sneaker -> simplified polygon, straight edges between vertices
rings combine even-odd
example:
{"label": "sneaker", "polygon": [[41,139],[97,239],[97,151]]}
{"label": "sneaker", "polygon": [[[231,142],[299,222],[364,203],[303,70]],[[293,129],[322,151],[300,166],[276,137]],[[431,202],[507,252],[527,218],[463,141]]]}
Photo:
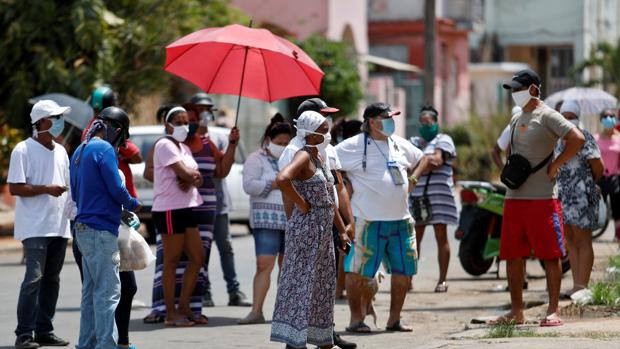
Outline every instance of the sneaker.
{"label": "sneaker", "polygon": [[237,292],[230,293],[229,296],[229,301],[228,306],[238,306],[247,307],[252,306],[252,303],[251,303],[247,301],[247,297],[244,293],[240,291],[235,291]]}
{"label": "sneaker", "polygon": [[15,342],[15,348],[20,349],[29,349],[38,348],[41,346],[30,336],[20,336],[19,338],[18,336]]}
{"label": "sneaker", "polygon": [[207,290],[203,296],[203,303],[202,303],[204,307],[214,307],[214,303],[212,299],[211,292]]}
{"label": "sneaker", "polygon": [[35,342],[36,342],[41,346],[67,346],[71,343],[58,337],[52,333],[45,335],[36,335],[35,338]]}
{"label": "sneaker", "polygon": [[353,349],[357,348],[357,344],[343,340],[338,334],[334,332],[333,337],[333,341],[335,346],[337,346],[342,349]]}
{"label": "sneaker", "polygon": [[249,324],[261,324],[265,323],[265,319],[263,314],[262,313],[257,315],[253,312],[251,312],[244,318],[240,319],[237,323],[242,325]]}

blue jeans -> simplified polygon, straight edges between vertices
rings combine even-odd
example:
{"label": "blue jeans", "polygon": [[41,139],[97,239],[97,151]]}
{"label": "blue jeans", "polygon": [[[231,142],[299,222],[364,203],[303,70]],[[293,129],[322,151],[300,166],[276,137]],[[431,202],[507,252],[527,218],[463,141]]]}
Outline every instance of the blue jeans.
{"label": "blue jeans", "polygon": [[[216,216],[214,228],[214,239],[220,255],[220,260],[224,278],[227,285],[227,290],[229,294],[239,292],[239,283],[237,279],[235,268],[234,255],[229,228],[229,221],[228,214],[217,214]],[[207,257],[205,261],[205,267],[208,271],[209,257]],[[210,279],[206,288],[207,292],[210,292]]]}
{"label": "blue jeans", "polygon": [[285,231],[283,230],[260,228],[255,228],[252,232],[254,238],[255,244],[255,252],[256,256],[265,256],[263,255],[272,256],[276,256],[284,253]]}
{"label": "blue jeans", "polygon": [[117,331],[115,323],[115,311],[120,299],[120,283],[119,274],[120,258],[116,236],[110,232],[93,229],[81,223],[75,223],[75,235],[82,257],[83,280],[82,291],[80,326],[80,332],[77,349],[117,349]]}
{"label": "blue jeans", "polygon": [[18,337],[25,336],[32,337],[33,332],[37,335],[46,335],[52,333],[53,329],[52,321],[54,316],[59,292],[59,276],[64,262],[68,239],[60,237],[33,237],[22,241],[26,257],[26,273],[20,291],[17,308],[17,316],[18,324],[15,332]]}

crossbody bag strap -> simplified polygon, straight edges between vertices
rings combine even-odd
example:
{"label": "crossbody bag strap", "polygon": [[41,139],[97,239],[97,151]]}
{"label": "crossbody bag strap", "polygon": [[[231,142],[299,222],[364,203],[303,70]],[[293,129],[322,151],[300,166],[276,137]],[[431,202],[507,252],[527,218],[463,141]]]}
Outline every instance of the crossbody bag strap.
{"label": "crossbody bag strap", "polygon": [[531,170],[531,173],[534,173],[538,171],[544,167],[552,158],[554,154],[553,150],[546,158]]}
{"label": "crossbody bag strap", "polygon": [[427,193],[430,180],[430,179],[432,175],[432,170],[427,176],[427,178],[424,189],[423,194],[424,197],[426,197],[428,196]]}

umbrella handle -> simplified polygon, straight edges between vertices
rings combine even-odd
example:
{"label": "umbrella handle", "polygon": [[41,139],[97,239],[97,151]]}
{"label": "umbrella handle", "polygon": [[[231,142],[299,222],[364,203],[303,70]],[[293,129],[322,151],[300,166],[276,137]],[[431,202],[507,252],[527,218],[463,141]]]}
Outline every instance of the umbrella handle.
{"label": "umbrella handle", "polygon": [[[235,123],[235,127],[237,127],[239,114],[240,104],[241,100],[241,96],[244,80],[245,70],[247,58],[248,51],[249,47],[245,45],[244,59],[243,61],[242,72],[238,97],[236,112]],[[252,28],[252,24],[253,20],[251,19],[249,23],[249,27]]]}

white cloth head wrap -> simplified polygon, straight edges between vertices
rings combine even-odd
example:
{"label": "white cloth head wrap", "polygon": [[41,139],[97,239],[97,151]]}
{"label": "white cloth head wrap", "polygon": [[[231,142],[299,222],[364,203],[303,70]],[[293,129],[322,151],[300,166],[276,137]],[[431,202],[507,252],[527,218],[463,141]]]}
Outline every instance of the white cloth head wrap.
{"label": "white cloth head wrap", "polygon": [[301,149],[306,145],[306,141],[305,137],[318,129],[326,120],[320,113],[313,111],[304,111],[299,117],[296,121],[295,127],[297,130],[297,135],[290,142],[297,146]]}
{"label": "white cloth head wrap", "polygon": [[566,112],[569,112],[575,114],[579,119],[580,117],[580,107],[578,103],[574,100],[567,100],[565,101],[564,101],[561,107],[560,112],[562,114]]}

